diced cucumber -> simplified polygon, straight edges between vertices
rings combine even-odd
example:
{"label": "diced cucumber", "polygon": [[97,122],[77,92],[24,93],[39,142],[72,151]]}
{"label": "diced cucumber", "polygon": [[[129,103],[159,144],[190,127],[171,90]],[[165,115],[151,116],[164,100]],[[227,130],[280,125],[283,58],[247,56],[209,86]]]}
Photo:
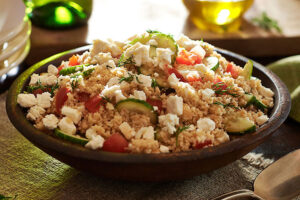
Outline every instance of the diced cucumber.
{"label": "diced cucumber", "polygon": [[252,76],[253,66],[253,62],[250,60],[248,60],[248,61],[245,65],[243,69],[242,74],[244,76],[245,80],[250,80],[251,76]]}
{"label": "diced cucumber", "polygon": [[203,63],[209,68],[214,71],[216,71],[219,67],[219,62],[218,58],[213,56],[209,56],[209,57],[204,58]]}
{"label": "diced cucumber", "polygon": [[67,140],[73,143],[79,144],[84,146],[87,142],[88,144],[88,139],[86,138],[84,138],[78,135],[72,135],[64,132],[57,128],[54,130],[54,134],[58,137],[62,139]]}
{"label": "diced cucumber", "polygon": [[[156,81],[159,87],[164,87],[168,88],[169,86],[166,75],[164,74],[159,73],[161,74],[157,75],[159,76],[154,78]],[[139,69],[142,74],[152,76],[152,72],[146,67],[145,66],[141,66]]]}
{"label": "diced cucumber", "polygon": [[[138,38],[136,38],[131,42],[129,43],[132,44],[132,45],[138,42],[143,43],[141,44],[145,44],[151,39],[153,39],[159,44],[155,47],[160,48],[170,48],[174,53],[172,56],[172,63],[174,63],[178,52],[178,46],[175,41],[173,37],[170,35],[165,34],[158,31],[148,31],[149,35],[150,36],[145,37],[144,35]],[[153,48],[152,51],[150,46],[150,57],[154,55],[157,53],[153,54]],[[154,49],[156,50],[156,48]]]}
{"label": "diced cucumber", "polygon": [[253,105],[259,109],[263,111],[265,111],[265,109],[269,109],[267,108],[269,107],[264,104],[253,95],[251,94],[245,94],[245,98],[247,99],[247,103],[245,107],[248,107],[249,105]]}
{"label": "diced cucumber", "polygon": [[150,45],[149,55],[152,59],[153,58],[156,56],[156,50],[157,46]]}
{"label": "diced cucumber", "polygon": [[229,121],[225,124],[225,129],[228,133],[229,134],[242,135],[247,133],[251,133],[256,131],[256,127],[254,123],[255,122],[253,122],[247,118],[239,117],[238,116],[235,120]]}
{"label": "diced cucumber", "polygon": [[118,111],[119,111],[123,109],[130,110],[128,111],[144,114],[150,117],[150,119],[151,123],[156,124],[157,124],[158,118],[157,113],[156,113],[151,105],[145,101],[137,99],[129,98],[128,99],[122,100],[118,102],[115,106]]}

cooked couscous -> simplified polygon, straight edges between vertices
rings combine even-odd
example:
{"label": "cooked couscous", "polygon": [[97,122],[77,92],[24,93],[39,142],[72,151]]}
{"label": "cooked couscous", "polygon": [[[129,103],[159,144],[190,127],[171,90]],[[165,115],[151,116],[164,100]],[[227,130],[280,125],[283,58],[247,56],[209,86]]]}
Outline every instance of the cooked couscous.
{"label": "cooked couscous", "polygon": [[124,42],[119,42],[111,40],[95,40],[90,50],[80,55],[74,55],[67,61],[63,61],[60,66],[49,65],[47,72],[39,74],[32,74],[29,84],[24,92],[18,95],[17,101],[20,106],[27,109],[27,117],[38,130],[52,130],[55,136],[84,146],[91,149],[115,152],[146,153],[165,153],[187,151],[213,146],[229,141],[231,134],[240,135],[255,132],[256,128],[268,121],[267,110],[273,106],[273,92],[268,88],[264,87],[259,79],[252,76],[253,65],[250,60],[243,68],[227,60],[215,51],[213,46],[203,41],[194,41],[183,35],[176,40],[172,36],[156,31],[148,31],[142,34],[134,36]]}

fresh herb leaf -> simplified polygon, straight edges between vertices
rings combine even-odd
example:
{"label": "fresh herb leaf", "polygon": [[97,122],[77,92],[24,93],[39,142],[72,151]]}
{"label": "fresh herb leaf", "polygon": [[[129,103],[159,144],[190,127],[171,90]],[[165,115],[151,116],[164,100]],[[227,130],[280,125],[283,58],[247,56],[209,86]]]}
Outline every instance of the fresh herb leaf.
{"label": "fresh herb leaf", "polygon": [[139,84],[143,84],[144,83],[140,81],[138,77],[139,76],[135,76],[136,80]]}
{"label": "fresh herb leaf", "polygon": [[226,94],[230,95],[234,97],[238,97],[240,95],[233,93],[232,94],[232,90],[230,86],[228,86],[223,82],[219,82],[217,83],[213,85],[212,84],[212,89],[214,90],[216,94],[221,95]]}
{"label": "fresh herb leaf", "polygon": [[84,77],[88,77],[95,69],[96,68],[91,68],[87,70],[82,72],[83,76]]}
{"label": "fresh herb leaf", "polygon": [[59,71],[59,75],[65,75],[63,76],[78,72],[79,71],[83,71],[84,67],[84,65],[75,65],[77,66],[66,67],[68,68],[63,68],[63,69]]}
{"label": "fresh herb leaf", "polygon": [[176,147],[178,147],[178,137],[180,133],[186,130],[191,126],[189,124],[188,126],[178,127],[175,133],[176,141]]}
{"label": "fresh herb leaf", "polygon": [[141,68],[139,67],[135,68],[137,69],[137,73],[140,74],[141,74]]}
{"label": "fresh herb leaf", "polygon": [[151,87],[155,89],[157,86],[158,88],[158,84],[156,80],[154,79],[152,79]]}
{"label": "fresh herb leaf", "polygon": [[212,104],[220,105],[224,107],[225,108],[229,107],[234,108],[240,110],[240,108],[235,106],[234,105],[230,103],[226,104],[224,104],[220,102],[215,102]]}
{"label": "fresh herb leaf", "polygon": [[119,67],[129,65],[134,65],[135,63],[133,59],[133,56],[131,56],[128,58],[124,60],[124,54],[122,54],[119,60],[117,67]]}
{"label": "fresh herb leaf", "polygon": [[128,73],[129,76],[128,77],[124,77],[124,76],[119,79],[119,83],[122,83],[124,81],[130,83],[132,81],[133,81],[134,76],[130,73]]}
{"label": "fresh herb leaf", "polygon": [[78,78],[76,78],[72,80],[71,83],[72,90],[73,90],[78,87],[79,83],[78,85]]}
{"label": "fresh herb leaf", "polygon": [[262,28],[269,31],[273,29],[277,31],[278,33],[282,33],[282,29],[279,26],[277,21],[269,17],[266,12],[262,12],[261,16],[257,17],[252,19],[253,22]]}
{"label": "fresh herb leaf", "polygon": [[101,96],[105,101],[110,102],[112,101],[108,98],[109,97],[104,96]]}
{"label": "fresh herb leaf", "polygon": [[44,92],[49,92],[51,95],[52,96],[54,95],[54,91],[59,87],[58,82],[54,85],[52,86],[46,86],[42,85],[40,80],[39,79],[35,85],[27,86],[26,92],[27,91],[29,93],[33,93],[34,91],[39,89],[43,91]]}

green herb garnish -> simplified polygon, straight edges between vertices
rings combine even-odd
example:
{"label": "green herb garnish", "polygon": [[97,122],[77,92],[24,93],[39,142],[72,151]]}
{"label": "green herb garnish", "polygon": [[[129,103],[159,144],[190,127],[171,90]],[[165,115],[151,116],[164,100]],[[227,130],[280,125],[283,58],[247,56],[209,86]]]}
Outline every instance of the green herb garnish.
{"label": "green herb garnish", "polygon": [[139,84],[144,84],[139,80],[138,76],[135,76],[136,80]]}
{"label": "green herb garnish", "polygon": [[104,96],[101,96],[105,101],[110,102],[112,101],[108,98],[109,97]]}
{"label": "green herb garnish", "polygon": [[152,79],[151,87],[155,89],[156,87],[160,87],[159,86],[156,80],[154,79]]}
{"label": "green herb garnish", "polygon": [[78,85],[78,78],[76,78],[72,80],[71,83],[72,90],[73,90],[78,87],[79,83]]}
{"label": "green herb garnish", "polygon": [[269,17],[266,12],[262,12],[261,16],[259,17],[253,18],[252,21],[260,27],[264,29],[269,31],[273,29],[280,33],[282,33],[282,29],[279,26],[277,21]]}
{"label": "green herb garnish", "polygon": [[132,80],[133,82],[134,75],[133,75],[130,73],[128,73],[129,76],[128,77],[124,77],[124,76],[119,79],[119,83],[122,83],[124,81],[130,83]]}
{"label": "green herb garnish", "polygon": [[230,103],[226,104],[224,104],[220,102],[215,102],[212,104],[220,105],[224,107],[225,108],[229,107],[234,108],[240,110],[240,108],[235,106],[234,105]]}
{"label": "green herb garnish", "polygon": [[91,68],[87,70],[82,72],[83,77],[86,77],[90,75],[95,69],[96,68]]}
{"label": "green herb garnish", "polygon": [[8,197],[1,194],[0,195],[0,200],[7,200],[12,199],[16,199],[18,195],[16,195],[13,197]]}
{"label": "green herb garnish", "polygon": [[234,97],[238,97],[240,95],[233,93],[232,94],[232,90],[231,87],[226,85],[226,84],[222,82],[219,82],[217,83],[213,85],[212,84],[212,89],[214,90],[216,94],[221,95],[226,94],[230,95]]}
{"label": "green herb garnish", "polygon": [[43,92],[49,92],[51,95],[52,96],[54,95],[54,91],[59,87],[58,82],[54,85],[52,86],[46,86],[42,85],[40,80],[39,79],[35,85],[27,86],[26,92],[27,91],[29,93],[33,93],[35,91],[40,89]]}
{"label": "green herb garnish", "polygon": [[131,56],[128,58],[124,60],[124,54],[122,54],[119,60],[117,67],[119,67],[129,65],[134,65],[135,63],[133,59],[133,56]]}
{"label": "green herb garnish", "polygon": [[175,133],[176,141],[176,147],[178,147],[178,137],[180,133],[186,130],[191,126],[189,124],[188,126],[178,127]]}

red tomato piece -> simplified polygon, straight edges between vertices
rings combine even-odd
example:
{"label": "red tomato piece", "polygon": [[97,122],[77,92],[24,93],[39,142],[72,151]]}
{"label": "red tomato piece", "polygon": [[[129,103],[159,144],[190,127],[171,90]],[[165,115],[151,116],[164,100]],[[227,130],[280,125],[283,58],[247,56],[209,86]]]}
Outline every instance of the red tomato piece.
{"label": "red tomato piece", "polygon": [[85,107],[89,112],[93,113],[98,111],[101,105],[102,97],[100,95],[96,95],[88,99],[85,103]]}
{"label": "red tomato piece", "polygon": [[56,96],[56,110],[59,114],[61,111],[61,109],[66,101],[67,101],[68,98],[67,93],[71,91],[68,88],[64,87],[62,88],[60,88],[57,93]]}
{"label": "red tomato piece", "polygon": [[88,93],[84,92],[80,92],[79,94],[78,92],[78,100],[81,102],[85,102],[89,100],[90,96]]}
{"label": "red tomato piece", "polygon": [[162,101],[161,100],[151,99],[147,99],[146,102],[147,102],[151,105],[153,106],[157,106],[159,111],[163,110],[162,109]]}
{"label": "red tomato piece", "polygon": [[103,145],[102,150],[112,152],[117,152],[122,153],[126,152],[126,148],[128,147],[128,143],[126,139],[120,134],[119,133],[115,133],[106,139]]}
{"label": "red tomato piece", "polygon": [[239,76],[239,72],[237,67],[230,63],[228,63],[226,68],[226,72],[230,72],[233,78],[237,78]]}
{"label": "red tomato piece", "polygon": [[210,140],[205,140],[204,142],[200,143],[197,142],[194,148],[197,149],[201,149],[207,146],[212,144],[212,141]]}
{"label": "red tomato piece", "polygon": [[174,73],[175,75],[180,81],[185,82],[186,82],[186,80],[180,73],[176,68],[168,68],[166,65],[168,75],[170,75]]}
{"label": "red tomato piece", "polygon": [[220,77],[216,76],[218,77],[215,77],[213,83],[216,84],[216,83],[223,82],[223,81]]}
{"label": "red tomato piece", "polygon": [[61,65],[57,68],[58,70],[57,76],[59,76],[59,72],[63,69],[64,65]]}
{"label": "red tomato piece", "polygon": [[36,97],[37,95],[38,94],[42,94],[44,91],[41,89],[37,89],[32,92]]}
{"label": "red tomato piece", "polygon": [[81,64],[78,62],[78,57],[75,55],[73,55],[73,56],[69,58],[69,66],[73,66]]}
{"label": "red tomato piece", "polygon": [[201,78],[199,77],[188,77],[187,80],[189,82],[199,82],[197,81],[203,82]]}
{"label": "red tomato piece", "polygon": [[184,50],[180,51],[178,56],[176,58],[176,63],[179,64],[191,65],[198,64],[202,62],[202,60],[200,56],[194,53],[186,51],[187,50]]}

